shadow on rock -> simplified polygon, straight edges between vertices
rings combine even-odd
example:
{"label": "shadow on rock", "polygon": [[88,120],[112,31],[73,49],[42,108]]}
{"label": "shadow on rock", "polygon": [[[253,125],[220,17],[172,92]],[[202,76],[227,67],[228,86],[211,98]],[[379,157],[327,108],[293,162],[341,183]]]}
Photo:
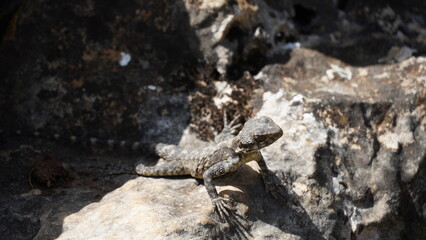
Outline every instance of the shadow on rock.
{"label": "shadow on rock", "polygon": [[[283,199],[275,199],[271,194],[266,191],[259,173],[250,166],[242,165],[236,172],[217,180],[217,185],[219,189],[225,185],[229,185],[241,190],[227,189],[222,190],[218,193],[222,196],[229,196],[241,205],[246,205],[246,217],[252,224],[251,233],[255,239],[261,239],[274,236],[278,239],[282,237],[286,234],[298,236],[302,239],[310,239],[315,240],[324,239],[316,225],[312,222],[311,218],[300,203],[295,193],[285,186],[281,185],[277,186]],[[272,176],[275,183],[281,183],[282,181],[275,173]],[[276,229],[271,230],[271,227]]]}

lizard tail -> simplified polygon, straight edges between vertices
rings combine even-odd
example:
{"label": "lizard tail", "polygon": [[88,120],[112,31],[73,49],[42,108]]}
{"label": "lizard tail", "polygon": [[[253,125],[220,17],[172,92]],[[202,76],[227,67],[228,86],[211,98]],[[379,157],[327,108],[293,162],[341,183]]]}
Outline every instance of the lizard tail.
{"label": "lizard tail", "polygon": [[156,166],[145,166],[142,164],[138,164],[136,167],[136,173],[143,176],[173,176],[190,175],[189,171],[184,167],[181,161],[173,161],[171,162],[166,162],[163,164]]}

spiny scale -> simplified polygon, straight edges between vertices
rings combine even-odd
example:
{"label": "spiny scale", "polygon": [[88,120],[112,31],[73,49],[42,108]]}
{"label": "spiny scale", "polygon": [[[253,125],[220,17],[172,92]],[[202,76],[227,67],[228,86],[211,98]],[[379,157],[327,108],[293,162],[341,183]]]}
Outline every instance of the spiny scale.
{"label": "spiny scale", "polygon": [[48,134],[41,132],[36,131],[32,132],[26,132],[19,130],[15,131],[15,135],[26,136],[32,136],[36,137],[50,140],[63,141],[74,143],[85,144],[92,146],[106,146],[112,148],[121,148],[130,150],[134,151],[155,152],[155,144],[139,142],[137,141],[129,141],[109,139],[105,139],[90,137],[70,136],[58,134]]}

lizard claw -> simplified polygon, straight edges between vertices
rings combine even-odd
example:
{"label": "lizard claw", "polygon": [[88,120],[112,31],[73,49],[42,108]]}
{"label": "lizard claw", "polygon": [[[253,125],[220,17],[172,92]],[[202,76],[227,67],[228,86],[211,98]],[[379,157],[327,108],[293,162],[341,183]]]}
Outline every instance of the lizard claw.
{"label": "lizard claw", "polygon": [[223,121],[224,123],[222,131],[218,134],[216,135],[215,140],[216,143],[229,139],[233,137],[237,134],[239,129],[241,128],[242,124],[236,124],[236,122],[240,117],[240,115],[237,115],[232,121],[228,123],[226,111],[224,111],[223,116]]}
{"label": "lizard claw", "polygon": [[229,215],[233,214],[230,212],[235,210],[234,204],[232,199],[220,197],[218,197],[214,199],[213,198],[212,202],[214,206],[215,210],[218,214],[221,221],[226,221],[226,218],[231,216]]}
{"label": "lizard claw", "polygon": [[215,210],[219,216],[221,222],[226,224],[227,228],[231,227],[234,231],[236,238],[240,240],[245,240],[250,239],[251,234],[248,231],[249,227],[247,221],[241,216],[234,212],[236,210],[235,203],[232,199],[220,197],[218,197],[214,199],[213,198],[212,202],[215,208]]}
{"label": "lizard claw", "polygon": [[237,120],[242,116],[239,114],[232,119],[228,124],[226,111],[224,111],[223,122],[224,122],[224,126],[222,131],[225,131],[223,130],[230,132],[232,134],[236,134],[239,127],[240,128],[243,125],[241,124],[235,124]]}

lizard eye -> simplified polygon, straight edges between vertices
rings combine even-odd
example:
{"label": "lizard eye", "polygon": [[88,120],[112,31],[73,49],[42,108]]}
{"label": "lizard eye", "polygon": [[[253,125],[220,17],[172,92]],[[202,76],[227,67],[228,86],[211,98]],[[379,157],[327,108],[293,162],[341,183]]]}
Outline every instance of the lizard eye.
{"label": "lizard eye", "polygon": [[244,138],[240,139],[239,147],[241,148],[248,149],[252,149],[256,142],[253,138]]}

